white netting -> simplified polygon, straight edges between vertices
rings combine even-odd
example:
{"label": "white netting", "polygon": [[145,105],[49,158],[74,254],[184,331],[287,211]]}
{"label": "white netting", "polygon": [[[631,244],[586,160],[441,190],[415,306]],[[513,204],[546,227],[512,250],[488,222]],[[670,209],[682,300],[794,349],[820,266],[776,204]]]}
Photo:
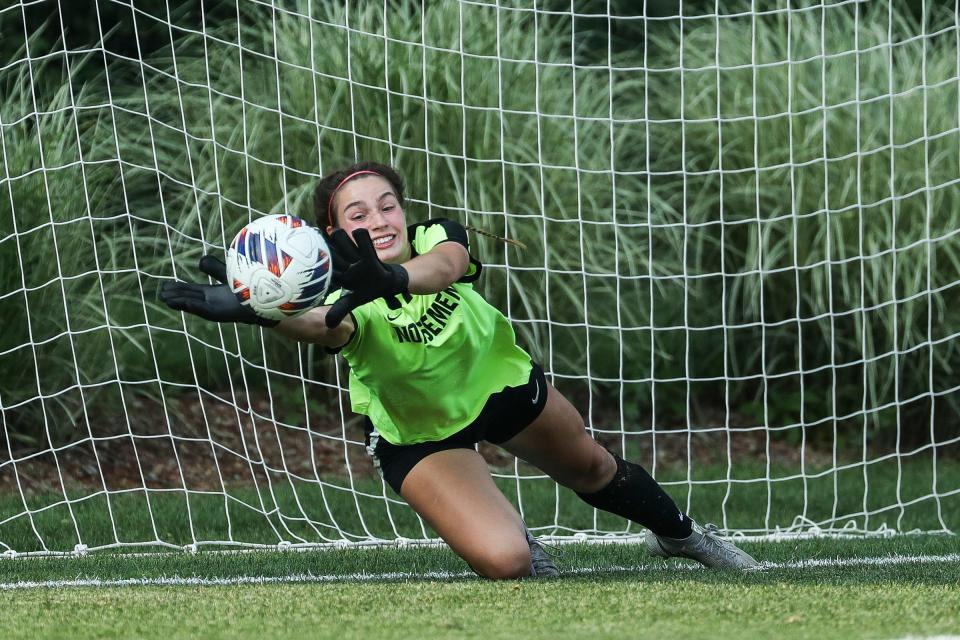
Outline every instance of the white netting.
{"label": "white netting", "polygon": [[[486,264],[479,289],[511,318],[524,345],[579,408],[597,439],[650,469],[692,516],[747,535],[953,530],[957,527],[960,331],[950,317],[960,301],[960,22],[956,2],[824,1],[639,3],[529,0],[428,3],[310,1],[148,2],[36,0],[0,8],[0,158],[0,419],[0,547],[10,552],[56,553],[125,546],[185,547],[370,544],[431,539],[433,535],[378,478],[366,457],[359,420],[350,414],[343,363],[259,329],[212,324],[169,311],[156,301],[156,288],[170,278],[197,280],[200,255],[219,252],[242,225],[258,215],[287,211],[312,219],[312,188],[320,175],[360,158],[393,163],[408,177],[409,218],[447,217],[524,242],[525,250],[474,235],[472,252]],[[483,445],[496,477],[537,534],[627,538],[639,527],[590,509],[537,471]]]}

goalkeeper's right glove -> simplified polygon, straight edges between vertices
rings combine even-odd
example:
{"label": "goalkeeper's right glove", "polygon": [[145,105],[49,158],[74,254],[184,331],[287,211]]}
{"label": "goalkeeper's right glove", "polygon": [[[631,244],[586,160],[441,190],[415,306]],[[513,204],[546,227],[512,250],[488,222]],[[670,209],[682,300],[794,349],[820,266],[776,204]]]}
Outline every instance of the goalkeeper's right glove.
{"label": "goalkeeper's right glove", "polygon": [[409,275],[406,269],[400,265],[383,263],[378,257],[368,230],[361,228],[353,231],[353,242],[343,229],[337,229],[329,238],[329,245],[333,260],[333,279],[344,291],[340,298],[330,307],[325,316],[325,322],[328,328],[334,328],[355,308],[382,297],[389,308],[398,310],[401,306],[394,296],[408,293],[409,283]]}
{"label": "goalkeeper's right glove", "polygon": [[199,269],[222,284],[212,285],[184,282],[165,282],[160,289],[159,299],[175,310],[185,311],[214,322],[234,322],[259,325],[266,327],[274,327],[280,322],[258,316],[250,306],[242,304],[226,282],[226,265],[219,259],[211,255],[204,255],[199,262]]}

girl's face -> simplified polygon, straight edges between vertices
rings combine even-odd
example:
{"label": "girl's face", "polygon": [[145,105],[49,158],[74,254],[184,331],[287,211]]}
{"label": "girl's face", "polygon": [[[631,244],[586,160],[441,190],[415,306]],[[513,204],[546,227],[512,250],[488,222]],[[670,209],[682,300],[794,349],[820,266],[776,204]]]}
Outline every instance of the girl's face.
{"label": "girl's face", "polygon": [[[407,261],[410,256],[405,217],[392,186],[385,178],[375,175],[365,175],[347,182],[336,193],[334,197],[335,221],[352,238],[353,231],[362,228],[368,231],[379,258],[382,262],[398,264]],[[329,226],[326,231],[331,234],[335,227]]]}

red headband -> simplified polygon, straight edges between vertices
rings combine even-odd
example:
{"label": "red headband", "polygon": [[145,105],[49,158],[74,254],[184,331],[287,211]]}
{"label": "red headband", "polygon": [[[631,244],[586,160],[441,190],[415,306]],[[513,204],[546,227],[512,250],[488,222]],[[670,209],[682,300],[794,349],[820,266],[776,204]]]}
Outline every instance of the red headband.
{"label": "red headband", "polygon": [[367,174],[383,177],[380,173],[372,170],[360,170],[346,176],[346,177],[341,180],[331,193],[328,203],[328,222],[330,226],[334,226],[332,212],[332,208],[335,196],[341,187],[351,179],[357,176]]}

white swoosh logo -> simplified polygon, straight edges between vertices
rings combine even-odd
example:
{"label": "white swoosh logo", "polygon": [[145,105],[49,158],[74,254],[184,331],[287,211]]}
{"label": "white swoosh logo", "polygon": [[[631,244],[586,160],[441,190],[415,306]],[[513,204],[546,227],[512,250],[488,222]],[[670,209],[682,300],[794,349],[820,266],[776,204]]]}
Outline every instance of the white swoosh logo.
{"label": "white swoosh logo", "polygon": [[540,390],[539,384],[539,380],[535,380],[536,386],[536,393],[533,399],[532,400],[532,404],[536,405],[539,398]]}

